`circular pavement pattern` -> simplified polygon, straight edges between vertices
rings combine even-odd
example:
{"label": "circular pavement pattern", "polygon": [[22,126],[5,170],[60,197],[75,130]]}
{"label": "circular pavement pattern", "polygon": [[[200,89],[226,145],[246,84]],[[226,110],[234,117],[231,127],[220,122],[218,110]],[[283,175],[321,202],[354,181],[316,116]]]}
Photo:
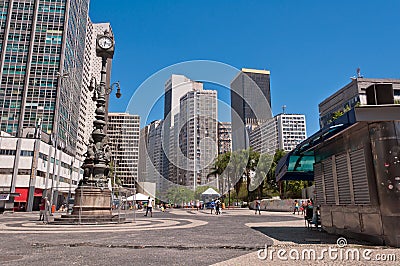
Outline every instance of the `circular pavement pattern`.
{"label": "circular pavement pattern", "polygon": [[118,224],[79,225],[67,225],[45,224],[40,222],[26,221],[10,221],[0,225],[0,234],[52,234],[63,233],[61,234],[70,233],[87,233],[116,232],[124,232],[141,231],[154,230],[181,229],[197,227],[208,224],[208,222],[206,221],[191,219],[165,219],[150,218],[145,220],[139,219],[135,222],[130,222]]}

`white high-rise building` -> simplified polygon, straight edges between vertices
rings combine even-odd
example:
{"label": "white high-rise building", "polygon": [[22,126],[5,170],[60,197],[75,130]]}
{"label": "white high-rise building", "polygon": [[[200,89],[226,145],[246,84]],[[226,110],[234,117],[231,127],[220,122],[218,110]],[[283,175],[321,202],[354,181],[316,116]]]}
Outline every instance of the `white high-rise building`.
{"label": "white high-rise building", "polygon": [[203,84],[199,82],[193,81],[183,75],[178,75],[174,74],[165,82],[165,93],[164,116],[163,134],[162,138],[163,144],[163,151],[165,154],[163,158],[163,176],[167,178],[173,182],[177,182],[177,175],[175,147],[178,146],[177,137],[179,130],[177,126],[180,108],[180,98],[190,91],[203,88]]}
{"label": "white high-rise building", "polygon": [[134,187],[138,177],[139,144],[140,118],[138,115],[133,115],[126,113],[108,113],[108,122],[107,133],[109,137],[111,145],[111,150],[115,167],[116,174],[124,184],[129,187]]}
{"label": "white high-rise building", "polygon": [[275,116],[276,121],[277,125],[278,145],[279,149],[285,150],[286,151],[290,151],[294,149],[297,145],[307,138],[306,129],[306,122],[305,115],[299,114],[286,114],[282,113]]}
{"label": "white high-rise building", "polygon": [[282,113],[265,122],[250,133],[250,145],[256,152],[273,154],[278,149],[286,151],[291,151],[300,143],[307,138],[306,129],[306,123],[305,116],[300,114],[286,114]]}
{"label": "white high-rise building", "polygon": [[192,187],[194,191],[198,185],[209,184],[214,177],[208,176],[218,153],[218,134],[217,111],[217,91],[213,90],[194,89],[181,97],[180,101],[179,124],[179,146],[177,150],[177,155],[179,163],[178,176],[178,183],[187,186]]}

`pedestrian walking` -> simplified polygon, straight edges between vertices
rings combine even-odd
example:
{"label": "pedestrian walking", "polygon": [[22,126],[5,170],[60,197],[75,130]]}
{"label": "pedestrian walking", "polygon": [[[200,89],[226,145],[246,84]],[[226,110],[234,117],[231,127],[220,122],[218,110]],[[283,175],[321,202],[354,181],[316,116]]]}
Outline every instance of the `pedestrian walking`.
{"label": "pedestrian walking", "polygon": [[147,216],[148,214],[149,211],[152,218],[152,209],[153,205],[152,201],[153,201],[149,196],[148,198],[148,202],[146,210],[146,214],[143,216]]}
{"label": "pedestrian walking", "polygon": [[260,216],[261,214],[260,210],[261,208],[261,203],[258,197],[257,196],[255,203],[255,213],[256,215],[258,210],[259,214]]}
{"label": "pedestrian walking", "polygon": [[215,203],[213,198],[210,204],[211,208],[211,214],[213,214],[213,210],[215,209]]}
{"label": "pedestrian walking", "polygon": [[296,199],[294,202],[294,207],[293,214],[295,214],[296,210],[299,216],[299,203]]}
{"label": "pedestrian walking", "polygon": [[220,213],[221,202],[220,199],[217,199],[215,202],[215,208],[216,212],[215,210],[216,215],[219,215]]}
{"label": "pedestrian walking", "polygon": [[304,200],[305,201],[301,201],[301,208],[300,208],[302,212],[302,215],[305,215],[306,209],[308,206],[307,202]]}

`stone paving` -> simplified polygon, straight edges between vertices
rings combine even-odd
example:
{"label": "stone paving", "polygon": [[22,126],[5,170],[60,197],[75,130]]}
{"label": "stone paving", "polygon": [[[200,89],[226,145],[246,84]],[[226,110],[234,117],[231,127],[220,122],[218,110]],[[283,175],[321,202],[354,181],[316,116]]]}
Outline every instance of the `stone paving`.
{"label": "stone paving", "polygon": [[[256,216],[252,211],[244,209],[224,210],[222,215],[212,215],[206,210],[202,211],[177,209],[170,209],[164,213],[155,211],[152,217],[143,217],[144,212],[138,212],[134,223],[132,211],[127,212],[129,222],[120,224],[96,225],[60,225],[44,224],[38,221],[39,213],[17,213],[0,215],[0,265],[194,265],[292,265],[297,264],[295,253],[285,261],[281,261],[276,255],[271,258],[262,259],[265,254],[264,250],[267,245],[267,251],[284,249],[288,252],[293,249],[315,249],[318,255],[323,248],[336,247],[337,236],[329,235],[314,229],[307,229],[301,216],[289,213],[265,212]],[[347,248],[372,249],[374,254],[396,254],[397,263],[400,259],[399,249],[372,246],[349,238]],[[311,265],[315,264],[346,265],[349,261],[333,260],[327,256],[322,260],[305,260],[300,263]],[[360,261],[350,261],[353,265],[377,265],[377,261]],[[396,262],[378,262],[382,265],[397,265]]]}

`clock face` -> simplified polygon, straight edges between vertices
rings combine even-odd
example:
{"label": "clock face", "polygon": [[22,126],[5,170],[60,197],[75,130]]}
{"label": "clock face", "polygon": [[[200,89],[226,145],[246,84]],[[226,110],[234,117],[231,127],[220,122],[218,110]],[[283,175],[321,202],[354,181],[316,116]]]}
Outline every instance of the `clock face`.
{"label": "clock face", "polygon": [[111,39],[112,38],[110,38],[106,36],[103,36],[98,39],[98,43],[99,47],[101,47],[103,49],[108,49],[112,47],[113,43]]}

